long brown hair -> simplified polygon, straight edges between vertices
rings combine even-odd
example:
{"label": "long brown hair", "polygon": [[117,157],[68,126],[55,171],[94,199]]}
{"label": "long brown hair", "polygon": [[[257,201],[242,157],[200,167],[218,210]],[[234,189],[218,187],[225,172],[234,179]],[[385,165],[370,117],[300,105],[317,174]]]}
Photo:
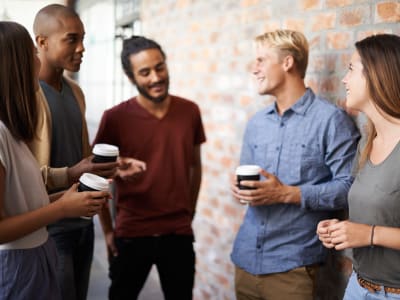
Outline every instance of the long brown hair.
{"label": "long brown hair", "polygon": [[0,21],[0,119],[7,127],[13,136],[18,140],[31,141],[34,137],[38,119],[38,110],[35,92],[35,80],[39,80],[35,77],[34,48],[34,44],[27,30],[20,24],[13,22],[8,22]]}
{"label": "long brown hair", "polygon": [[[366,79],[368,91],[371,99],[379,110],[390,116],[400,120],[400,37],[392,34],[378,34],[366,38],[355,43],[356,49],[360,56],[363,67],[363,72]],[[367,130],[367,137],[365,146],[360,154],[359,165],[360,169],[364,165],[371,151],[374,138],[375,138],[377,133],[375,127],[372,122],[368,119]]]}

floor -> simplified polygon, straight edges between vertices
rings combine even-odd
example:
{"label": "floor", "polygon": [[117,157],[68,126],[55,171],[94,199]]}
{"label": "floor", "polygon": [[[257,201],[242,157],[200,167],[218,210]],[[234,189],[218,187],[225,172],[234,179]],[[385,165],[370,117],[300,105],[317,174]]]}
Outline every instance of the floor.
{"label": "floor", "polygon": [[[108,266],[105,243],[100,225],[97,217],[94,218],[95,228],[95,247],[91,273],[91,279],[89,284],[89,288],[87,300],[107,300],[108,290],[110,282],[108,276]],[[153,269],[149,276],[145,285],[138,299],[139,300],[164,300],[158,280],[157,270]]]}

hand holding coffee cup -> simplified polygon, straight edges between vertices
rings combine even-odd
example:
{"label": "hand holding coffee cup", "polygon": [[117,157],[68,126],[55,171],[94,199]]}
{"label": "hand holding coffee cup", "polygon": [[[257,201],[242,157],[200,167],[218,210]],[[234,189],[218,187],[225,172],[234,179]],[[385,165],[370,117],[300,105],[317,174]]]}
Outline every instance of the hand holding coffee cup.
{"label": "hand holding coffee cup", "polygon": [[110,197],[110,193],[107,191],[97,191],[82,193],[78,191],[78,183],[73,183],[69,189],[62,193],[61,197],[54,196],[53,200],[55,205],[59,205],[63,208],[61,210],[63,214],[62,218],[74,218],[79,217],[83,215],[93,215],[99,212],[102,208],[107,198]]}
{"label": "hand holding coffee cup", "polygon": [[[94,174],[88,173],[84,173],[79,179],[79,181],[78,192],[89,191],[109,191],[109,181],[104,178]],[[92,218],[89,216],[81,216],[81,218],[88,219]]]}
{"label": "hand holding coffee cup", "polygon": [[[254,189],[254,188],[242,185],[241,186],[241,181],[259,181],[260,179],[260,174],[259,174],[261,169],[259,166],[255,165],[242,165],[237,167],[235,172],[237,179],[238,188],[242,190],[249,190]],[[241,203],[246,204],[248,203],[248,201],[242,200],[240,200]]]}

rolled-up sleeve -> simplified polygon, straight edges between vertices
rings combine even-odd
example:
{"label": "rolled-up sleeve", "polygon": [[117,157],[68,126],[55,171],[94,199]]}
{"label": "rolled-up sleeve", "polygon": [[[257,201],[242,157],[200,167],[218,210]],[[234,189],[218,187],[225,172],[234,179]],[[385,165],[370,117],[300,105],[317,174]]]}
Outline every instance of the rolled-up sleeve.
{"label": "rolled-up sleeve", "polygon": [[325,157],[325,165],[330,168],[331,175],[331,179],[319,184],[305,184],[300,186],[301,192],[301,207],[308,210],[334,210],[347,208],[347,195],[353,180],[352,169],[357,150],[357,146],[360,136],[359,132],[354,121],[344,112],[340,110],[332,115],[327,125],[326,131],[324,135]]}

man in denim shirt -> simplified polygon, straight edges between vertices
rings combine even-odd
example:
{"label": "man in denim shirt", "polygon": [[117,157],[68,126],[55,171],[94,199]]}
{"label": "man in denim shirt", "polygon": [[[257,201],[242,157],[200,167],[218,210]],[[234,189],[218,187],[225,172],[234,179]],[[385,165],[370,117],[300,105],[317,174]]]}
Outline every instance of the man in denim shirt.
{"label": "man in denim shirt", "polygon": [[237,200],[246,201],[250,204],[236,238],[231,256],[235,266],[235,287],[237,299],[300,300],[308,300],[314,298],[316,272],[320,263],[324,261],[326,253],[316,234],[317,223],[339,210],[347,207],[347,194],[353,179],[351,175],[352,162],[356,151],[359,133],[353,121],[343,110],[315,95],[311,89],[305,87],[304,81],[308,60],[308,42],[302,33],[288,30],[280,30],[266,33],[256,38],[256,60],[253,71],[258,83],[258,94],[275,96],[276,100],[272,105],[257,113],[249,122],[245,132],[240,161],[241,164],[252,164],[261,166],[261,181],[244,181],[240,183],[255,189],[249,190],[239,190],[236,185],[232,185],[232,193]]}

